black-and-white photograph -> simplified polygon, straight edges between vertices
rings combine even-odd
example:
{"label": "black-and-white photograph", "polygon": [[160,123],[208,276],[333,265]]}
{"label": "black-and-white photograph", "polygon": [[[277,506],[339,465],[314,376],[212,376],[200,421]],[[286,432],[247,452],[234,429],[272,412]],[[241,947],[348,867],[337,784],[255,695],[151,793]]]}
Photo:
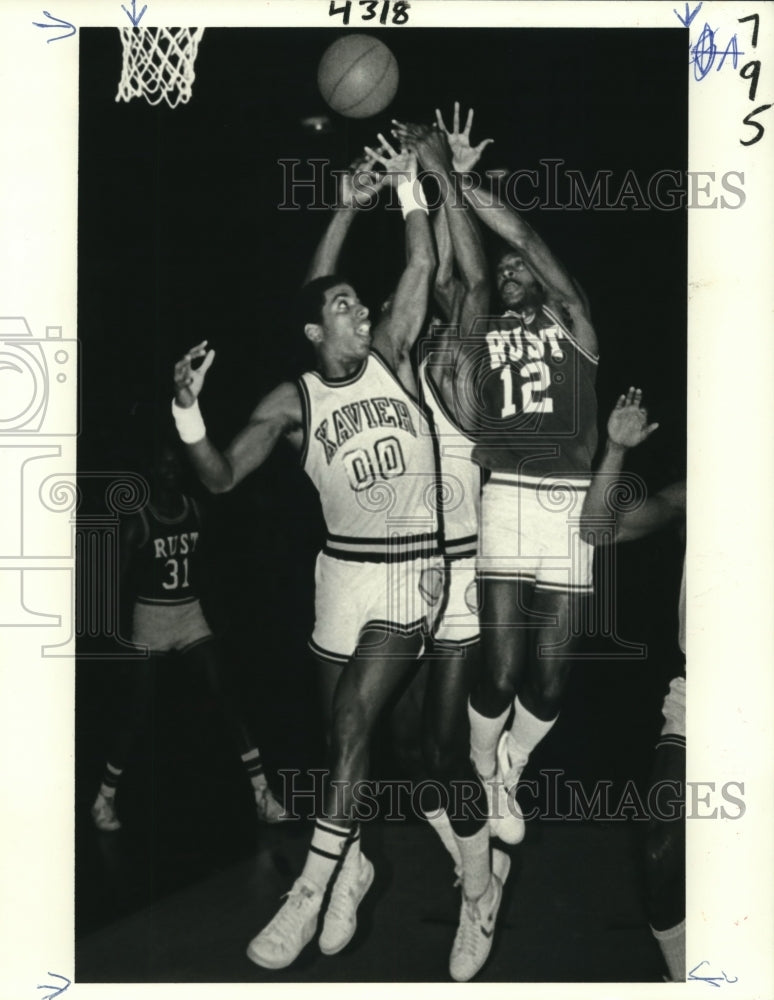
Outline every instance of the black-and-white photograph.
{"label": "black-and-white photograph", "polygon": [[[752,26],[688,6],[642,25],[595,23],[594,18],[528,23],[518,2],[478,21],[472,2],[439,20],[438,3],[320,2],[266,23],[165,27],[153,3],[117,6],[115,23],[69,24],[65,10],[39,14],[41,43],[61,52],[77,26],[77,259],[77,376],[77,454],[72,492],[43,481],[39,496],[70,525],[73,551],[72,899],[74,956],[67,983],[679,983],[737,984],[741,970],[691,945],[691,827],[743,828],[752,784],[740,769],[704,770],[686,736],[686,714],[705,715],[685,667],[701,558],[686,558],[704,498],[694,494],[696,443],[706,439],[691,415],[697,341],[688,339],[696,278],[694,216],[741,218],[753,194],[746,150],[772,141],[752,90]],[[739,88],[738,160],[695,162],[693,89],[725,72]],[[32,335],[47,377],[71,359],[60,327],[35,328],[5,307],[1,333],[20,358]],[[702,469],[721,460],[703,451]]]}

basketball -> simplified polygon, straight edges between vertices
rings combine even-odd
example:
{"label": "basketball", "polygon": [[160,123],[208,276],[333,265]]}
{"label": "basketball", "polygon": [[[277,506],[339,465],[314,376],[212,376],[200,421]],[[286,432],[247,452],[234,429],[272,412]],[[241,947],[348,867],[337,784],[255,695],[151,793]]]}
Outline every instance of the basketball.
{"label": "basketball", "polygon": [[353,34],[342,37],[329,46],[321,58],[318,70],[318,87],[323,98],[332,109],[345,117],[356,118],[365,118],[378,114],[392,101],[398,87],[399,75],[397,61],[388,47],[373,36],[361,34]]}

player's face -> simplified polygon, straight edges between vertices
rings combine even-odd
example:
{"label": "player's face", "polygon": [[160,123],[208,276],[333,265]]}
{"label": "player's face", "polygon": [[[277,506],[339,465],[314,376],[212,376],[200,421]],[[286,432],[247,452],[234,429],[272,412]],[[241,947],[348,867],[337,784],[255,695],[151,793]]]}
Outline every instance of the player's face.
{"label": "player's face", "polygon": [[182,466],[176,451],[165,448],[160,454],[155,467],[154,474],[155,484],[162,489],[174,490],[179,487],[182,474]]}
{"label": "player's face", "polygon": [[326,290],[322,312],[322,322],[323,340],[327,348],[343,359],[365,357],[370,350],[371,338],[371,324],[368,318],[368,310],[360,301],[351,285],[343,283]]}
{"label": "player's face", "polygon": [[495,271],[497,289],[503,304],[506,308],[514,308],[534,304],[539,296],[539,285],[529,270],[524,260],[518,253],[507,253],[500,258]]}

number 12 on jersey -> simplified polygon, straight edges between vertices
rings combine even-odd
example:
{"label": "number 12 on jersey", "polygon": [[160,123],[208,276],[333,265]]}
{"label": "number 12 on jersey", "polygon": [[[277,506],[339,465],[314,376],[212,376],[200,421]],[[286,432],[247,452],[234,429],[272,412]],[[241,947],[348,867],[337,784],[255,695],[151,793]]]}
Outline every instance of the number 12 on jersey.
{"label": "number 12 on jersey", "polygon": [[[551,384],[551,373],[549,368],[543,361],[531,361],[522,366],[518,373],[523,381],[519,386],[521,393],[521,413],[553,413],[553,400],[546,394]],[[503,404],[500,417],[505,418],[516,415],[517,407],[514,398],[514,383],[516,374],[513,368],[507,365],[500,370],[500,377],[503,384]]]}

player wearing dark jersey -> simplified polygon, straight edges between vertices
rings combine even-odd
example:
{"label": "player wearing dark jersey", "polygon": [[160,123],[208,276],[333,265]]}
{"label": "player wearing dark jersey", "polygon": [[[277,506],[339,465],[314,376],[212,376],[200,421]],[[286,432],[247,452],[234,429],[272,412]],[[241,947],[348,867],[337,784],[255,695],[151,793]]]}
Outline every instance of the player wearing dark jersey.
{"label": "player wearing dark jersey", "polygon": [[148,658],[123,665],[121,691],[115,699],[119,717],[113,732],[102,783],[91,812],[96,826],[103,831],[114,831],[121,827],[115,808],[115,791],[136,737],[148,724],[155,673],[165,656],[173,652],[183,657],[194,674],[201,674],[214,697],[237,747],[253,788],[259,820],[273,823],[281,820],[284,811],[268,787],[259,752],[251,738],[200,603],[198,552],[202,521],[196,501],[180,489],[181,466],[176,449],[163,447],[152,471],[150,497],[145,507],[122,523],[119,543],[120,583],[133,594],[132,641],[149,652]]}
{"label": "player wearing dark jersey", "polygon": [[[686,506],[685,481],[672,483],[634,508],[617,513],[609,508],[609,498],[615,494],[611,489],[622,472],[627,452],[647,439],[659,425],[648,421],[647,411],[642,405],[642,390],[632,387],[620,396],[608,420],[608,437],[602,459],[594,474],[582,511],[582,531],[598,544],[636,540],[661,530],[676,528],[684,538]],[[646,848],[647,909],[652,931],[660,947],[672,981],[685,981],[685,816],[679,813],[672,818],[654,814],[649,821]],[[656,745],[650,780],[651,789],[665,788],[680,789],[678,796],[684,807],[685,757],[685,709],[686,679],[684,671],[671,680],[662,708],[664,723]],[[685,568],[684,564],[678,603],[678,643],[684,657],[686,649],[685,620]]]}
{"label": "player wearing dark jersey", "polygon": [[[477,437],[474,458],[484,469],[485,482],[481,504],[478,568],[483,667],[469,702],[472,759],[490,794],[490,829],[505,841],[516,844],[525,833],[514,791],[530,753],[555,722],[567,674],[573,622],[579,621],[577,605],[591,590],[592,548],[579,537],[578,522],[596,443],[596,406],[594,388],[597,344],[586,301],[559,261],[530,225],[494,192],[480,193],[466,176],[460,188],[478,218],[509,246],[496,265],[494,276],[499,314],[481,313],[463,332],[465,344],[454,377],[460,420]],[[454,170],[461,175],[473,169],[489,140],[471,147],[472,110],[462,130],[456,104],[451,132],[437,111],[437,124],[448,140]],[[503,730],[512,712],[513,725]]]}
{"label": "player wearing dark jersey", "polygon": [[[370,736],[378,714],[418,656],[432,612],[432,594],[425,585],[437,560],[437,527],[433,504],[414,505],[408,524],[393,523],[383,516],[376,532],[373,527],[377,500],[412,492],[420,479],[431,487],[434,477],[430,436],[421,434],[421,414],[412,398],[416,388],[408,353],[424,321],[435,258],[426,210],[419,195],[415,155],[406,151],[397,153],[385,143],[372,158],[387,167],[386,182],[396,188],[406,222],[407,262],[397,287],[390,315],[372,329],[368,313],[351,284],[334,275],[317,279],[303,289],[304,331],[317,353],[316,369],[299,384],[283,383],[260,402],[246,426],[223,453],[209,440],[195,404],[214,354],[203,344],[190,351],[175,367],[175,413],[194,468],[206,487],[216,493],[231,489],[262,463],[283,436],[302,453],[306,467],[320,491],[329,536],[318,563],[314,643],[319,654],[328,654],[339,673],[333,697],[331,733],[331,783],[303,870],[274,919],[249,943],[248,956],[263,967],[282,968],[290,964],[314,935],[325,892],[354,834],[354,782],[367,778]],[[326,954],[341,950],[355,932],[355,908],[373,879],[373,866],[363,858],[346,888],[349,896],[325,924],[319,945]],[[347,228],[347,215],[337,213],[334,222]],[[349,603],[359,605],[355,618]]]}

